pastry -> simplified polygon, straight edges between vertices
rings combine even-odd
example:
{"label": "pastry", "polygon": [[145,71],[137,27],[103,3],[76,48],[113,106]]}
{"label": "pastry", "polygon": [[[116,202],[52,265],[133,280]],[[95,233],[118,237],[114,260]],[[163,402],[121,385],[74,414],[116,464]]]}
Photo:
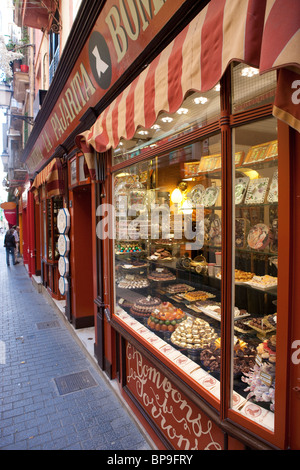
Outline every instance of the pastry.
{"label": "pastry", "polygon": [[238,282],[246,282],[250,280],[254,277],[255,274],[250,272],[243,271],[241,270],[235,269],[235,281]]}
{"label": "pastry", "polygon": [[189,292],[182,294],[182,297],[187,300],[192,302],[193,301],[207,300],[208,298],[212,298],[215,296],[211,294],[204,291],[191,291],[193,292]]}
{"label": "pastry", "polygon": [[265,288],[270,288],[276,286],[277,286],[277,277],[272,276],[268,275],[263,275],[265,276],[254,276],[249,283],[252,287]]}

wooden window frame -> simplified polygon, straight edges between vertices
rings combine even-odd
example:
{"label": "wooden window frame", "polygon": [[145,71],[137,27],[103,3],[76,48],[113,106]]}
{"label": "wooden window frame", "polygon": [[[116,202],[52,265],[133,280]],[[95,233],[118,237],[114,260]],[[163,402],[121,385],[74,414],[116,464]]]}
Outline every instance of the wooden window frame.
{"label": "wooden window frame", "polygon": [[[280,220],[280,227],[285,227],[285,231],[279,229],[279,253],[281,276],[278,285],[278,308],[281,318],[278,328],[277,339],[278,360],[276,366],[276,388],[275,425],[274,432],[266,429],[231,409],[231,359],[232,337],[232,275],[233,257],[232,242],[233,210],[233,196],[232,129],[255,121],[272,117],[272,104],[263,105],[253,109],[235,114],[230,113],[231,85],[230,68],[228,68],[221,81],[221,112],[219,120],[177,140],[167,143],[157,150],[149,150],[143,154],[112,167],[112,154],[108,163],[108,171],[109,175],[155,156],[160,156],[172,150],[217,133],[221,131],[222,159],[222,227],[223,274],[221,285],[222,306],[221,339],[223,347],[221,360],[220,401],[218,401],[198,384],[196,384],[164,357],[159,355],[155,349],[126,326],[114,313],[114,274],[111,269],[110,282],[110,304],[112,308],[111,324],[118,333],[140,351],[156,366],[215,422],[228,434],[240,439],[246,444],[258,448],[273,448],[283,449],[287,438],[286,408],[288,375],[287,355],[288,347],[288,310],[285,306],[290,304],[289,285],[290,281],[289,258],[286,254],[286,249],[290,250],[288,243],[290,232],[290,213],[291,209],[290,194],[290,164],[289,127],[278,120],[278,144],[281,158],[277,160],[280,174],[279,183],[280,198],[278,209]],[[112,202],[112,176],[106,183],[107,194]],[[112,239],[108,242],[110,254],[114,252],[114,243]]]}

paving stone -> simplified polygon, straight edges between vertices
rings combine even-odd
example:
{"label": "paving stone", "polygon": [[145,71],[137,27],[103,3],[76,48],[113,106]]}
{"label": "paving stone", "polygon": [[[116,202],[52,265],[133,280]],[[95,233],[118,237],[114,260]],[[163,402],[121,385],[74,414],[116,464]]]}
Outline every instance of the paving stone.
{"label": "paving stone", "polygon": [[[0,354],[0,450],[147,450],[151,449],[146,439],[110,388],[93,362],[78,344],[60,316],[44,296],[34,288],[25,268],[22,263],[6,268],[3,240],[0,240],[0,345],[5,344],[5,355]],[[88,371],[95,382],[91,387],[60,395],[54,381],[61,377],[82,372]]]}

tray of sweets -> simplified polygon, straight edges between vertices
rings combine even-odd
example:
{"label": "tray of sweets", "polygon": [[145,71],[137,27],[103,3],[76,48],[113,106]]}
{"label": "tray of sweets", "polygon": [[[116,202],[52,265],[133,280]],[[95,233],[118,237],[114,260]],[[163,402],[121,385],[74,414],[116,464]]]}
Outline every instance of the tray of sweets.
{"label": "tray of sweets", "polygon": [[144,268],[148,266],[148,263],[146,262],[140,261],[133,261],[132,263],[128,263],[120,264],[120,266],[121,268],[126,270],[139,269]]}
{"label": "tray of sweets", "polygon": [[255,334],[254,331],[254,329],[249,326],[248,325],[244,320],[240,319],[239,319],[235,322],[234,323],[234,330],[238,332],[238,333],[247,334]]}
{"label": "tray of sweets", "polygon": [[273,289],[271,288],[277,287],[277,277],[267,275],[263,276],[254,276],[251,281],[249,281],[246,283],[252,287],[263,290]]}
{"label": "tray of sweets", "polygon": [[176,294],[188,292],[195,290],[195,288],[189,285],[181,283],[182,284],[177,284],[166,286],[165,291],[166,293],[171,294]]}
{"label": "tray of sweets", "polygon": [[[199,307],[199,303],[198,305],[196,304],[197,308],[203,313],[218,321],[221,321],[221,309],[220,305],[217,304],[204,307]],[[245,318],[251,315],[244,310],[240,310],[236,307],[235,306],[234,313],[234,320],[240,320]]]}
{"label": "tray of sweets", "polygon": [[276,330],[276,328],[274,327],[269,326],[269,324],[266,324],[264,319],[263,317],[259,318],[254,318],[244,323],[259,333],[264,336]]}
{"label": "tray of sweets", "polygon": [[[235,269],[235,284],[245,284],[249,281],[251,281],[255,275],[254,273],[250,272],[243,271],[238,269]],[[221,279],[221,274],[219,273],[215,276],[219,279]]]}
{"label": "tray of sweets", "polygon": [[181,297],[186,300],[190,302],[198,301],[201,300],[205,300],[215,298],[215,295],[212,294],[204,291],[199,291],[194,291],[180,294]]}

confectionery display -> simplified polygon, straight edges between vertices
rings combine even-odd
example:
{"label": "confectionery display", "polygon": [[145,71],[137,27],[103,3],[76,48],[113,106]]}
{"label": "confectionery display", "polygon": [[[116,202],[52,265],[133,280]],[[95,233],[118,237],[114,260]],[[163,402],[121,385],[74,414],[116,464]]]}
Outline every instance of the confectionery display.
{"label": "confectionery display", "polygon": [[[174,362],[174,367],[187,362],[187,358],[195,363],[195,367],[218,381],[220,377],[221,351],[221,328],[230,316],[233,330],[231,365],[233,374],[232,391],[241,396],[244,403],[248,400],[268,404],[269,410],[274,411],[274,388],[276,355],[278,244],[278,189],[277,142],[273,141],[247,148],[241,144],[237,146],[232,204],[234,217],[231,224],[229,241],[232,248],[232,267],[228,266],[230,259],[223,246],[222,221],[223,212],[221,188],[222,160],[219,153],[205,147],[190,149],[171,159],[169,154],[127,166],[134,178],[120,180],[117,193],[126,196],[130,205],[143,205],[143,216],[148,213],[148,221],[141,225],[142,217],[135,226],[134,216],[128,215],[124,221],[124,214],[116,220],[128,235],[128,239],[120,237],[115,243],[115,262],[116,306],[129,323],[139,326],[147,341],[157,342],[169,351],[172,358],[179,354],[182,361]],[[232,284],[232,307],[222,303],[221,292]],[[139,225],[149,231],[136,240],[130,239],[130,226],[138,230]],[[152,221],[151,216],[152,203],[161,207],[160,218]],[[221,279],[221,275],[229,274],[233,284]]]}
{"label": "confectionery display", "polygon": [[140,260],[133,260],[129,262],[131,263],[124,263],[120,264],[121,268],[124,269],[128,270],[135,269],[139,269],[144,268],[148,266],[148,264],[146,261]]}
{"label": "confectionery display", "polygon": [[250,318],[252,319],[247,322],[247,325],[253,329],[254,329],[263,335],[267,334],[265,333],[273,332],[275,328],[275,327],[270,324],[264,317],[259,317],[257,318]]}
{"label": "confectionery display", "polygon": [[277,277],[268,275],[263,275],[265,276],[253,276],[251,280],[247,283],[253,287],[265,289],[270,288],[277,286]]}
{"label": "confectionery display", "polygon": [[177,346],[181,348],[192,349],[198,349],[206,347],[214,340],[217,336],[213,328],[210,327],[209,323],[201,319],[189,317],[181,323],[171,336],[171,342]]}
{"label": "confectionery display", "polygon": [[202,300],[206,300],[210,298],[214,298],[215,297],[214,295],[204,291],[193,291],[191,292],[187,292],[183,294],[181,294],[182,298],[191,302]]}
{"label": "confectionery display", "polygon": [[175,274],[173,274],[170,270],[161,268],[157,268],[157,269],[148,274],[148,279],[149,279],[156,282],[168,281],[175,280],[176,278]]}
{"label": "confectionery display", "polygon": [[165,289],[167,293],[171,294],[182,293],[195,290],[195,288],[189,285],[181,283],[177,283],[179,284],[172,284],[166,287]]}
{"label": "confectionery display", "polygon": [[[249,371],[255,364],[255,348],[252,347],[245,342],[240,340],[235,337],[234,342],[233,370],[234,375],[236,375],[249,372]],[[221,342],[219,338],[213,342],[206,348],[201,351],[200,355],[200,359],[203,366],[205,368],[212,372],[220,372],[220,366]]]}
{"label": "confectionery display", "polygon": [[259,403],[263,403],[269,405],[271,411],[274,411],[275,407],[275,375],[276,353],[276,335],[272,335],[270,338],[259,344],[256,350],[256,361],[252,368],[248,372],[244,372],[244,375],[241,380],[249,385],[244,392],[248,392],[247,399],[251,399]]}
{"label": "confectionery display", "polygon": [[235,282],[247,282],[254,278],[254,273],[250,272],[246,272],[238,269],[235,269]]}
{"label": "confectionery display", "polygon": [[152,260],[159,260],[163,261],[172,260],[173,258],[171,252],[163,248],[157,248],[152,255],[150,255],[149,259]]}
{"label": "confectionery display", "polygon": [[133,316],[141,318],[148,318],[151,313],[152,312],[161,305],[162,301],[158,298],[147,296],[148,297],[141,298],[135,302],[132,306],[130,310],[130,312]]}
{"label": "confectionery display", "polygon": [[117,284],[119,288],[128,289],[138,289],[145,288],[149,286],[149,282],[146,277],[145,279],[143,276],[138,275],[132,276],[134,275],[127,275],[122,279],[120,280],[118,284]]}
{"label": "confectionery display", "polygon": [[148,319],[147,324],[150,329],[163,332],[166,331],[173,332],[180,323],[186,318],[186,314],[179,308],[176,308],[172,303],[168,302],[163,302],[160,306],[154,309],[151,313]]}
{"label": "confectionery display", "polygon": [[131,243],[121,243],[117,245],[116,250],[116,254],[134,253],[141,252],[142,250],[141,246],[137,245],[139,244]]}

